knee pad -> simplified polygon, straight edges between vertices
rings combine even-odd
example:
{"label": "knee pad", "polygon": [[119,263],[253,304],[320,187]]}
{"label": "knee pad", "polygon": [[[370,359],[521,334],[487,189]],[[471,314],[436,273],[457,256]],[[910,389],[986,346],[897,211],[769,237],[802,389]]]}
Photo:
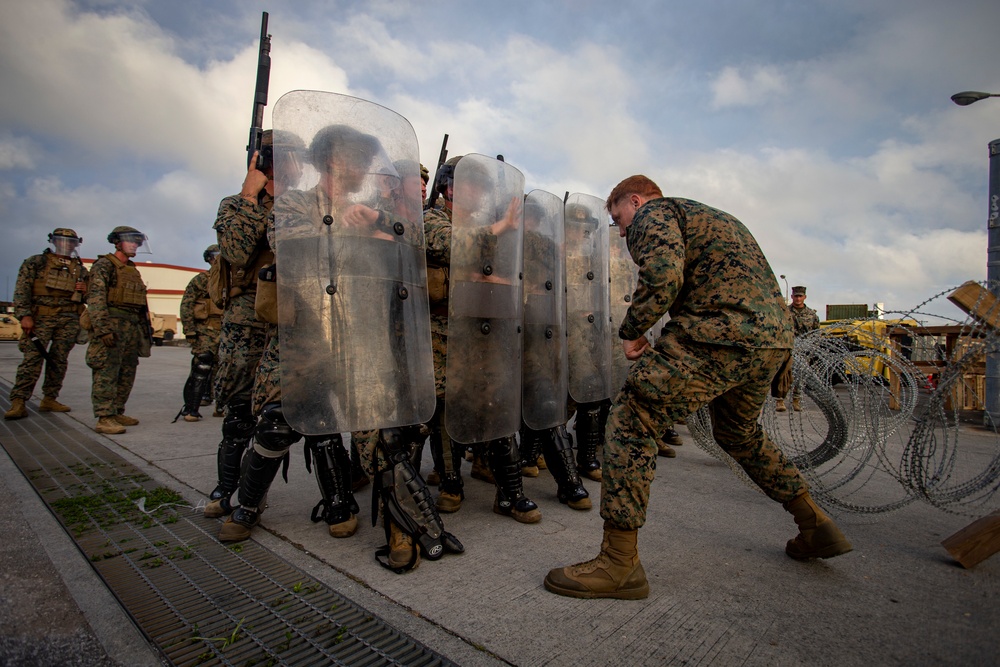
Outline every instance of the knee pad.
{"label": "knee pad", "polygon": [[285,421],[280,403],[269,403],[264,406],[254,434],[255,440],[254,449],[262,456],[269,458],[281,458],[286,454],[291,445],[301,439],[302,435],[293,430]]}
{"label": "knee pad", "polygon": [[245,401],[234,401],[229,404],[225,417],[223,421],[222,432],[224,438],[229,438],[247,440],[253,436],[255,427],[256,421],[253,417],[249,403]]}
{"label": "knee pad", "polygon": [[210,374],[212,366],[214,362],[214,355],[210,352],[204,352],[192,356],[192,371],[195,375],[207,377]]}

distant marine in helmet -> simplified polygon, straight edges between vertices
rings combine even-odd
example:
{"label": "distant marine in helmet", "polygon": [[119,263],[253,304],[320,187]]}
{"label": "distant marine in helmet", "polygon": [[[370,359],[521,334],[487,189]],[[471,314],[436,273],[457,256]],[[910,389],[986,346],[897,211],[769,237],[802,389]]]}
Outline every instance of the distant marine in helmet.
{"label": "distant marine in helmet", "polygon": [[[186,341],[191,345],[192,359],[191,371],[183,389],[183,407],[177,417],[183,416],[185,421],[194,422],[202,418],[198,408],[212,403],[212,390],[211,385],[218,350],[223,310],[216,305],[210,297],[208,287],[209,273],[204,271],[196,274],[187,285],[180,306],[180,317]],[[203,252],[203,260],[211,266],[217,261],[221,249],[214,243]]]}
{"label": "distant marine in helmet", "polygon": [[30,398],[44,365],[43,398],[39,405],[39,411],[69,412],[71,408],[57,401],[68,368],[68,357],[77,340],[80,328],[79,319],[87,287],[88,273],[75,251],[83,241],[73,229],[57,228],[47,236],[52,248],[24,260],[19,271],[13,296],[14,316],[20,321],[22,333],[18,346],[24,357],[18,368],[10,394],[11,406],[4,416],[8,420],[27,417],[26,401]]}
{"label": "distant marine in helmet", "polygon": [[114,252],[98,258],[92,266],[87,300],[91,334],[86,360],[93,373],[92,398],[94,414],[99,419],[94,431],[105,434],[119,434],[125,432],[127,426],[137,425],[140,421],[124,414],[125,405],[131,393],[140,355],[149,356],[148,348],[151,343],[146,288],[139,271],[131,260],[143,247],[149,253],[145,234],[130,226],[117,226],[109,233],[107,239],[115,247]]}

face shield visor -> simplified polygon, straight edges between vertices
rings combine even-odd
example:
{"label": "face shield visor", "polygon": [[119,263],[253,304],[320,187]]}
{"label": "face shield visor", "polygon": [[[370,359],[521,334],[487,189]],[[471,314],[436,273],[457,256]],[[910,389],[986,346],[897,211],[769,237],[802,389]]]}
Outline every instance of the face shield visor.
{"label": "face shield visor", "polygon": [[55,254],[64,257],[71,257],[76,255],[76,248],[82,243],[81,239],[75,237],[57,236],[51,237],[51,244]]}
{"label": "face shield visor", "polygon": [[151,254],[151,252],[146,235],[138,232],[123,232],[118,234],[118,240],[122,247],[123,252],[127,254],[130,252],[134,254]]}

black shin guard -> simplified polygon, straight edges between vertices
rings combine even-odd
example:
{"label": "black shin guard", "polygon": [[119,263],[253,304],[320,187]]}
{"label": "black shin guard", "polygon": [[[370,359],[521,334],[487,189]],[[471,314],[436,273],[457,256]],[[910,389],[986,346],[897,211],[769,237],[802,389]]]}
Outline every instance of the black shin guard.
{"label": "black shin guard", "polygon": [[199,411],[203,396],[207,391],[214,359],[214,355],[209,351],[192,356],[191,370],[183,389],[183,395],[184,405],[173,421],[182,416],[191,416],[201,418]]}
{"label": "black shin guard", "polygon": [[577,455],[576,459],[578,471],[584,475],[600,469],[601,465],[596,456],[598,450],[603,444],[604,434],[600,419],[601,403],[594,403],[578,404],[575,423]]}
{"label": "black shin guard", "polygon": [[520,456],[522,468],[527,467],[536,466],[538,457],[542,452],[542,444],[545,433],[544,431],[538,431],[530,428],[522,422],[522,426],[520,430]]}
{"label": "black shin guard", "polygon": [[557,495],[560,502],[565,504],[579,501],[590,496],[584,487],[574,461],[573,450],[564,425],[542,433],[542,449],[548,468],[557,484]]}
{"label": "black shin guard", "polygon": [[525,513],[537,509],[537,505],[524,495],[520,459],[514,437],[509,436],[491,441],[487,444],[488,459],[498,491],[497,504],[501,512],[509,515],[513,509]]}
{"label": "black shin guard", "polygon": [[222,427],[223,439],[220,444],[217,455],[217,464],[218,478],[217,485],[208,498],[212,501],[220,501],[227,513],[232,510],[230,498],[240,486],[242,465],[255,429],[256,422],[251,413],[249,403],[245,401],[234,401],[230,405]]}
{"label": "black shin guard", "polygon": [[[389,520],[411,537],[428,559],[437,560],[447,553],[464,553],[464,546],[452,535],[444,530],[444,526],[426,484],[411,462],[411,454],[414,443],[422,440],[417,427],[381,429],[378,445],[383,451],[388,467],[380,471],[376,478],[373,502],[379,497],[382,502],[387,543],[390,535]],[[386,568],[397,570],[411,569],[416,563],[416,550],[409,567],[395,568],[382,559],[389,553],[387,546],[376,552],[376,559]],[[377,510],[373,509],[373,526],[376,522]]]}
{"label": "black shin guard", "polygon": [[460,471],[462,459],[462,453],[446,435],[441,432],[440,427],[432,424],[430,438],[430,449],[435,469],[440,477],[439,490],[464,498],[464,486]]}
{"label": "black shin guard", "polygon": [[305,436],[305,445],[307,468],[310,457],[315,468],[315,474],[322,498],[312,511],[311,518],[312,522],[324,521],[329,525],[339,524],[349,520],[352,514],[358,514],[360,510],[351,490],[351,462],[340,435],[334,434],[326,436]]}
{"label": "black shin guard", "polygon": [[[239,500],[242,507],[233,514],[233,520],[242,523],[252,518],[254,523],[262,511],[267,492],[291,445],[303,437],[291,428],[284,419],[280,403],[269,403],[264,406],[254,434],[256,445],[245,460],[239,488]],[[268,452],[268,457],[261,454],[258,448]]]}

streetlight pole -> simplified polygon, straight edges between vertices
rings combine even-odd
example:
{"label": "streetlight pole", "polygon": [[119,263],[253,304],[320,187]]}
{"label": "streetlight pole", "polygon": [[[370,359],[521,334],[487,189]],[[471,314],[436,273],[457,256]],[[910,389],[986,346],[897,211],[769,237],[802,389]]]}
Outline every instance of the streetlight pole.
{"label": "streetlight pole", "polygon": [[[1000,298],[1000,139],[995,139],[988,144],[989,160],[988,246],[987,251],[987,286],[993,295]],[[987,352],[985,374],[984,418],[985,426],[993,428],[1000,424],[1000,352]],[[971,91],[954,94],[951,98],[956,105],[965,106],[990,97],[1000,97],[1000,94]]]}
{"label": "streetlight pole", "polygon": [[783,274],[782,273],[779,277],[785,282],[785,292],[784,297],[786,302],[786,306],[788,303],[788,290],[789,292],[787,277]]}

